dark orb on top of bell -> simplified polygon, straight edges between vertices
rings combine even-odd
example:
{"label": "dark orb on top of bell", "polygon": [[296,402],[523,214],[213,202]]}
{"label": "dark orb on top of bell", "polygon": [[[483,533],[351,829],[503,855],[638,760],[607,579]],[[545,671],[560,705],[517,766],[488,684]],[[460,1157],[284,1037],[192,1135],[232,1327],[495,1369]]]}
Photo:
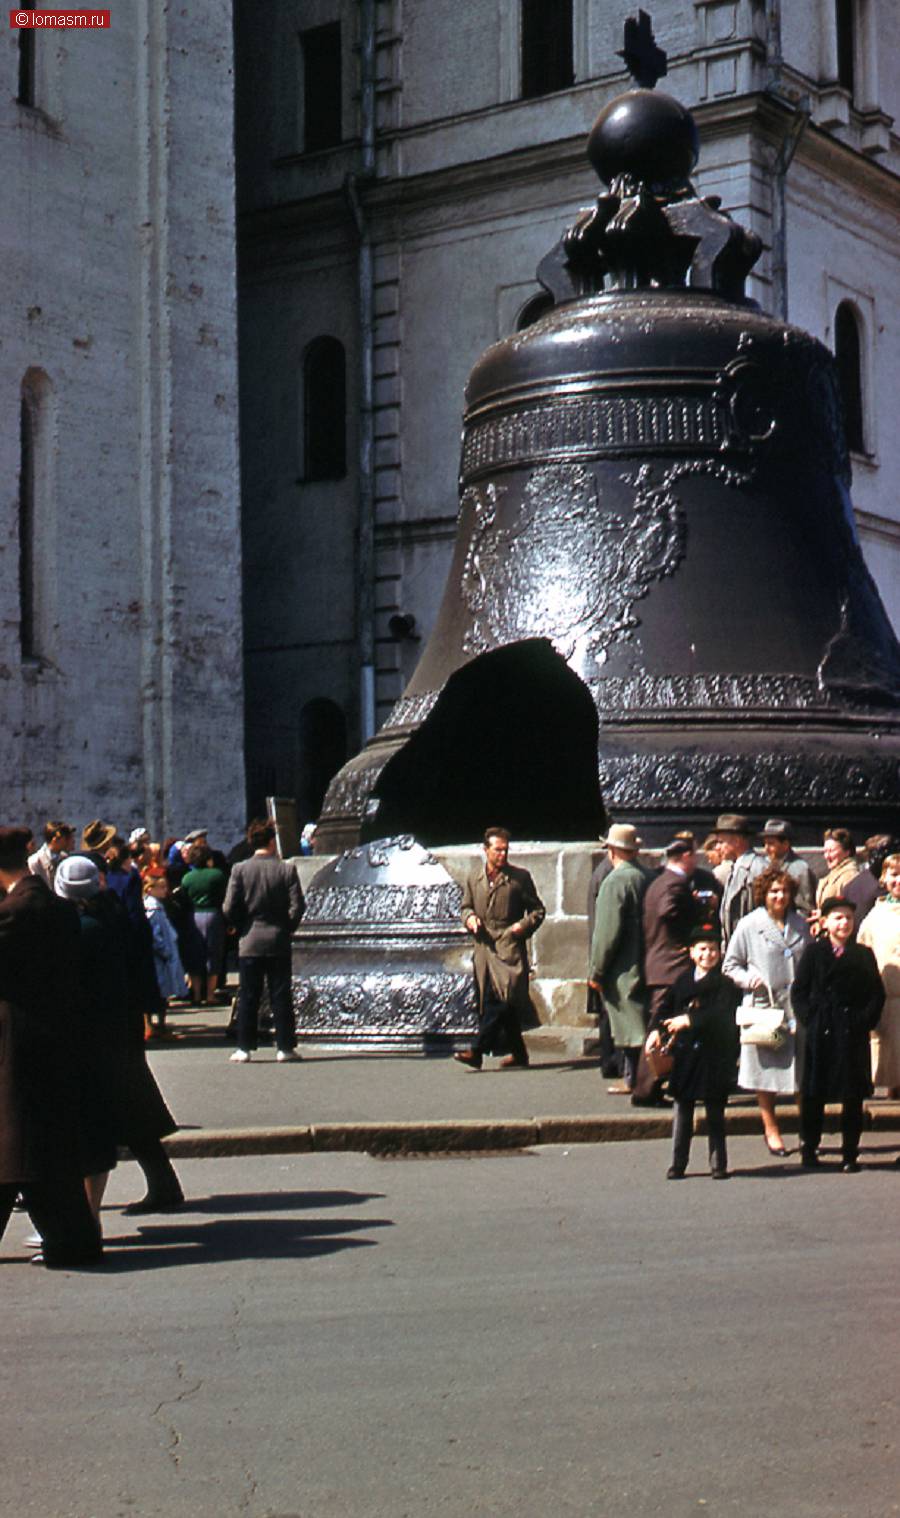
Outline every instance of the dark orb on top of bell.
{"label": "dark orb on top of bell", "polygon": [[672,185],[685,184],[699,157],[699,138],[695,122],[689,111],[671,96],[651,90],[640,89],[627,92],[610,102],[598,115],[588,139],[588,158],[602,181],[610,186],[623,176],[635,182]]}

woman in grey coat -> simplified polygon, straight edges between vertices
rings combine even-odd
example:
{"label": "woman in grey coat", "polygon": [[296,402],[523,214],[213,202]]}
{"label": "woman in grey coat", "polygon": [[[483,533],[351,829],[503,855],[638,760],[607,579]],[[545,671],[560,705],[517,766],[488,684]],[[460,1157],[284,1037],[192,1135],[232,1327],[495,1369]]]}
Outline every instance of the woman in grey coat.
{"label": "woman in grey coat", "polygon": [[788,1155],[779,1128],[775,1102],[776,1095],[792,1095],[798,1088],[797,1028],[790,1002],[790,991],[799,957],[811,937],[806,922],[793,906],[796,884],[792,876],[777,868],[768,869],[753,881],[755,909],[740,920],[728,946],[722,970],[744,991],[744,1007],[751,1001],[762,1011],[774,1005],[782,1009],[781,1043],[776,1049],[742,1041],[738,1077],[739,1086],[757,1093],[767,1147],[777,1158]]}

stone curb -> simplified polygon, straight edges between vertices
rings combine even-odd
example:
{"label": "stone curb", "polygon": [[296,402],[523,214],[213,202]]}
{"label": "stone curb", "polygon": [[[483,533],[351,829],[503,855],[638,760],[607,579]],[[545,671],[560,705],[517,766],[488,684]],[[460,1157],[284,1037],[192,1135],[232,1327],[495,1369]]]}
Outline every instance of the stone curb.
{"label": "stone curb", "polygon": [[[247,1155],[349,1152],[380,1154],[418,1154],[531,1148],[542,1144],[602,1143],[665,1139],[671,1135],[671,1112],[631,1111],[625,1114],[582,1116],[547,1116],[530,1119],[495,1120],[481,1119],[398,1122],[357,1122],[224,1130],[182,1131],[165,1139],[165,1147],[172,1158],[210,1158]],[[872,1131],[900,1131],[900,1103],[866,1108],[866,1129]],[[762,1134],[759,1113],[754,1109],[728,1111],[725,1125],[729,1134]],[[798,1108],[786,1107],[778,1112],[783,1132],[797,1132]],[[825,1108],[831,1130],[839,1114],[838,1106]],[[705,1133],[705,1120],[700,1116],[695,1123],[695,1133]]]}

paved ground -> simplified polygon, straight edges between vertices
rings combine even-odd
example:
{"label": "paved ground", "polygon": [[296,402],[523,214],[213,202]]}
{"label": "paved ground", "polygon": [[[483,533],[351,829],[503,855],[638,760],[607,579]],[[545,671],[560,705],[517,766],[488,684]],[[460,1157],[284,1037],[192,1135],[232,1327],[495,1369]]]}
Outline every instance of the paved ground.
{"label": "paved ground", "polygon": [[[179,1014],[174,1021],[186,1034],[179,1042],[154,1048],[149,1058],[183,1132],[175,1137],[181,1153],[192,1144],[215,1149],[210,1134],[235,1134],[246,1149],[260,1148],[262,1130],[297,1130],[313,1125],[326,1125],[317,1135],[318,1148],[342,1147],[348,1136],[333,1130],[358,1122],[377,1126],[459,1124],[461,1132],[435,1134],[437,1144],[482,1142],[470,1125],[492,1125],[485,1142],[500,1143],[504,1126],[533,1119],[572,1118],[568,1128],[548,1125],[548,1131],[511,1140],[524,1143],[581,1138],[656,1136],[669,1130],[670,1116],[633,1108],[628,1100],[608,1094],[611,1082],[603,1078],[596,1060],[572,1061],[543,1057],[527,1071],[502,1071],[490,1060],[480,1074],[470,1073],[447,1056],[358,1056],[312,1051],[298,1064],[276,1065],[273,1048],[263,1048],[249,1065],[231,1065],[228,1057],[234,1045],[224,1041],[225,1013]],[[752,1095],[731,1101],[728,1118],[733,1127],[762,1132]],[[879,1125],[900,1130],[900,1104],[880,1101],[870,1107]],[[785,1132],[796,1131],[796,1117],[786,1117]],[[369,1133],[355,1139],[362,1148],[370,1147]]]}
{"label": "paved ground", "polygon": [[560,1113],[621,1112],[631,1104],[608,1094],[610,1082],[602,1078],[596,1060],[574,1061],[548,1057],[526,1071],[499,1071],[499,1061],[487,1061],[482,1073],[470,1073],[447,1056],[349,1055],[316,1050],[306,1053],[298,1065],[276,1065],[274,1047],[262,1047],[248,1066],[234,1066],[228,1061],[235,1044],[224,1041],[225,1013],[202,1013],[203,1023],[184,1013],[171,1021],[185,1036],[169,1045],[153,1046],[150,1059],[180,1124],[210,1128],[280,1124],[392,1120],[405,1121],[469,1118],[507,1118]]}
{"label": "paved ground", "polygon": [[[717,1184],[701,1173],[674,1185],[663,1180],[669,1146],[663,1141],[557,1148],[484,1159],[376,1159],[356,1153],[186,1161],[180,1167],[192,1202],[187,1211],[130,1225],[117,1207],[139,1189],[133,1164],[115,1172],[105,1216],[110,1262],[101,1273],[49,1273],[26,1264],[24,1217],[15,1217],[0,1248],[6,1373],[0,1378],[4,1511],[25,1518],[464,1518],[474,1514],[522,1518],[690,1518],[886,1518],[900,1511],[897,1283],[897,1138],[870,1139],[860,1175],[805,1174],[795,1165],[767,1164],[757,1137],[731,1141],[734,1180]],[[272,1068],[259,1074],[313,1088],[316,1070]]]}

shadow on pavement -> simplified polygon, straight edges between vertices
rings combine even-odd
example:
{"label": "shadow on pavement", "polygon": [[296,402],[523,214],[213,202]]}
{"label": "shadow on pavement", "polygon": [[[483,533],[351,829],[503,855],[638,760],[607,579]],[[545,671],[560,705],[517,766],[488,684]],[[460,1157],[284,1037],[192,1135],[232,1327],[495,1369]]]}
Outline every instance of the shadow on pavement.
{"label": "shadow on pavement", "polygon": [[304,1258],[336,1252],[343,1249],[375,1246],[375,1239],[346,1236],[358,1231],[394,1226],[391,1219],[357,1219],[339,1218],[306,1223],[301,1220],[262,1219],[142,1226],[137,1235],[107,1240],[103,1264],[106,1270],[124,1273],[192,1264],[206,1264],[251,1259]]}
{"label": "shadow on pavement", "polygon": [[[178,1209],[178,1219],[192,1213],[213,1213],[211,1214],[286,1211],[302,1208],[361,1205],[369,1201],[383,1199],[385,1193],[365,1193],[346,1190],[330,1191],[286,1191],[226,1194],[216,1194],[200,1197],[187,1197],[183,1206]],[[103,1207],[104,1212],[120,1212],[125,1204],[109,1204]]]}

